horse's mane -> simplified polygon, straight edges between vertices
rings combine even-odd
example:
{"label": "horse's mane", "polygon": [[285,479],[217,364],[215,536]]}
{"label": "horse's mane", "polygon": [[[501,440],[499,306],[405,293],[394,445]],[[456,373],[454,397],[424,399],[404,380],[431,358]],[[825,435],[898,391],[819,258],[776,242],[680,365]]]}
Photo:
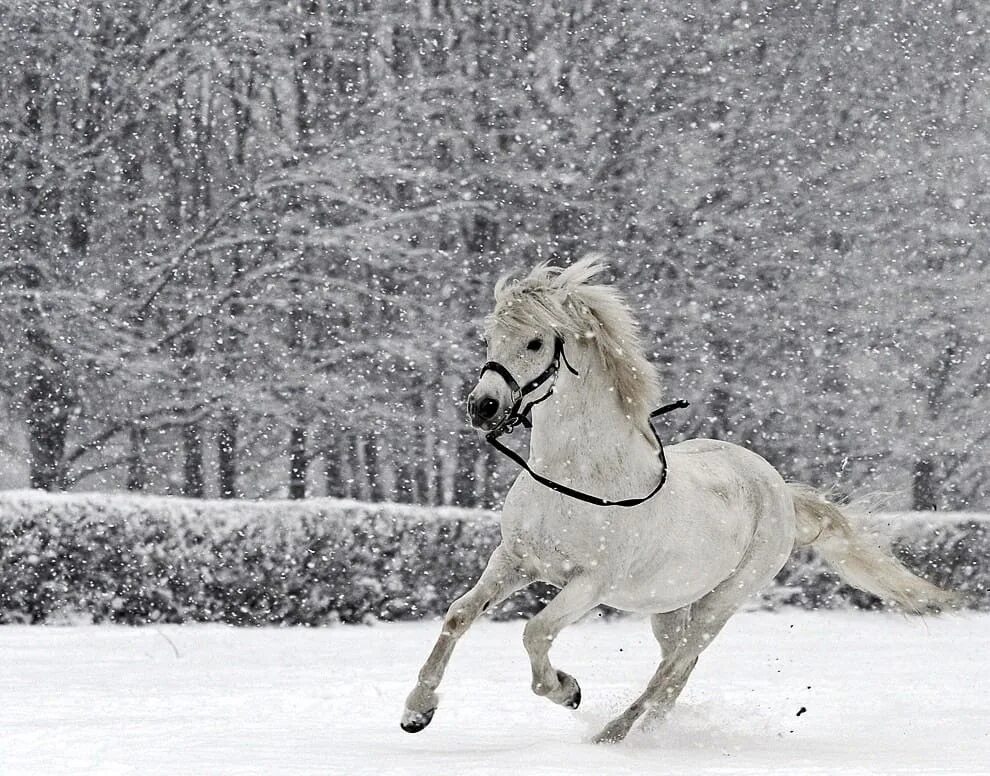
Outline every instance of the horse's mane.
{"label": "horse's mane", "polygon": [[606,373],[610,377],[620,400],[628,408],[627,413],[639,425],[648,424],[648,413],[658,403],[660,388],[655,371],[644,355],[638,326],[623,296],[613,287],[590,282],[607,267],[601,256],[589,255],[566,268],[540,263],[525,276],[517,277],[510,274],[501,278],[495,286],[495,309],[485,322],[489,332],[497,323],[517,331],[552,330],[566,339],[577,337],[587,338],[595,344]]}

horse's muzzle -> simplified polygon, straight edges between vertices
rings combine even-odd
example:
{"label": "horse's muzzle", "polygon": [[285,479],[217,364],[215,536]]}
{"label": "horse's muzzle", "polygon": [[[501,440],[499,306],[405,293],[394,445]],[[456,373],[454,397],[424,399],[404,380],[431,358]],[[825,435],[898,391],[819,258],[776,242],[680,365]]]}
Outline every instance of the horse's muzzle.
{"label": "horse's muzzle", "polygon": [[476,396],[472,393],[468,398],[467,403],[468,414],[473,427],[488,431],[498,426],[497,419],[502,412],[502,408],[498,400],[489,395]]}

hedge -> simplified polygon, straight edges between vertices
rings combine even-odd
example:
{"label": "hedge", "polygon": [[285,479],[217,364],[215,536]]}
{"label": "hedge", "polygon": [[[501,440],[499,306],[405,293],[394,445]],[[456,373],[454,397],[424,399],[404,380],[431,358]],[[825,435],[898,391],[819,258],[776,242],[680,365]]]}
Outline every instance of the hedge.
{"label": "hedge", "polygon": [[[485,511],[318,499],[305,501],[243,502],[107,495],[52,495],[20,491],[0,493],[0,623],[80,622],[149,623],[218,622],[239,625],[320,625],[329,623],[409,619],[437,615],[477,578],[499,538],[497,515]],[[973,607],[988,608],[990,573],[990,516],[962,514],[884,515],[885,528],[895,534],[897,552],[907,564],[937,582],[969,592]],[[815,608],[852,605],[876,608],[877,600],[843,586],[808,551],[796,555],[756,605],[772,608],[787,605]],[[495,615],[502,618],[529,614],[540,607],[553,588],[537,585],[512,597]]]}

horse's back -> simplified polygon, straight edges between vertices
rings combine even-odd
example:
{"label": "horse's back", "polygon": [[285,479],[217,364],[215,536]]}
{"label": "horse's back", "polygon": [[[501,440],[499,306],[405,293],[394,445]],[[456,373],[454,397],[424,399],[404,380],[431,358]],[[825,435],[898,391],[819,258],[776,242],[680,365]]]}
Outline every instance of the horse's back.
{"label": "horse's back", "polygon": [[777,470],[759,454],[736,444],[714,439],[699,438],[688,440],[665,448],[668,467],[668,480],[674,491],[689,499],[691,493],[704,493],[726,503],[728,509],[744,512],[755,519],[778,518],[786,525],[793,522],[793,500],[786,482]]}
{"label": "horse's back", "polygon": [[704,438],[694,438],[665,447],[666,453],[685,454],[702,453],[722,450],[726,448],[734,446],[730,443],[719,440]]}
{"label": "horse's back", "polygon": [[731,455],[742,454],[746,456],[752,456],[764,460],[757,454],[739,445],[726,441],[708,438],[693,438],[664,447],[666,455],[693,455],[719,453]]}
{"label": "horse's back", "polygon": [[665,447],[669,475],[675,478],[685,474],[690,474],[713,486],[718,479],[730,478],[753,484],[764,484],[776,490],[787,485],[782,477],[771,464],[758,454],[744,447],[726,441],[704,438],[695,438]]}

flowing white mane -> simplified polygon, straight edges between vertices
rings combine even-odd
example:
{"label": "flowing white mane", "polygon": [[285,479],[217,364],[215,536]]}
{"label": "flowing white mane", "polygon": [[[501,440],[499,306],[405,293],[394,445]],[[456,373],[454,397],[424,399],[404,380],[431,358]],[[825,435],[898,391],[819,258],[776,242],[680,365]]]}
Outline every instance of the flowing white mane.
{"label": "flowing white mane", "polygon": [[488,331],[500,324],[517,331],[552,330],[566,339],[579,337],[590,340],[595,344],[606,373],[610,378],[620,399],[628,408],[628,414],[638,423],[646,423],[649,411],[659,402],[660,388],[656,373],[643,352],[638,325],[622,295],[613,287],[590,283],[607,266],[598,255],[590,255],[565,268],[539,264],[525,277],[505,276],[498,281],[495,290],[495,309],[485,322]]}

